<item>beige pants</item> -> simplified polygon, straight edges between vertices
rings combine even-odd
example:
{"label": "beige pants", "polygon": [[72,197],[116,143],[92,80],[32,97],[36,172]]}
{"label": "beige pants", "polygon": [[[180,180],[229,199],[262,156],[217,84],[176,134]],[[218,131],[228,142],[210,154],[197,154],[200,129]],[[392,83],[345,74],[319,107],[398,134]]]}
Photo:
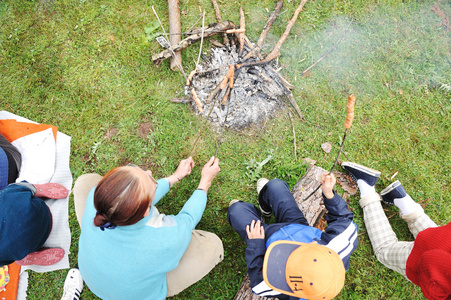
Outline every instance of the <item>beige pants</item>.
{"label": "beige pants", "polygon": [[[167,273],[168,297],[174,296],[198,281],[210,272],[217,264],[223,260],[224,255],[224,251],[222,243],[218,236],[212,233],[200,230],[193,230],[190,244],[182,257],[177,268]],[[88,194],[92,188],[96,186],[102,177],[97,174],[85,174],[76,179],[73,190],[75,208],[77,219],[81,228],[81,222]]]}

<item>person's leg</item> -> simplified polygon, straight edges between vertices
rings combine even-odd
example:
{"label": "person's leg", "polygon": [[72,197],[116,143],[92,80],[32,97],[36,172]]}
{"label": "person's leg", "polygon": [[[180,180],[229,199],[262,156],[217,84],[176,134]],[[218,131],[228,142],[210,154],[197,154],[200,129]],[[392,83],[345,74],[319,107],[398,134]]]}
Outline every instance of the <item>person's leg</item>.
{"label": "person's leg", "polygon": [[264,185],[259,194],[259,203],[262,209],[266,211],[273,211],[276,219],[276,223],[294,223],[306,225],[309,225],[291,193],[287,183],[279,179],[274,179],[269,181]]}
{"label": "person's leg", "polygon": [[399,242],[383,210],[380,200],[379,195],[375,193],[362,198],[360,202],[363,210],[365,226],[375,254],[378,260],[387,267],[405,276],[406,274],[406,265],[407,259],[413,247],[413,242]]}
{"label": "person's leg", "polygon": [[198,281],[210,272],[217,264],[223,260],[224,252],[222,243],[218,236],[212,233],[200,230],[193,230],[190,244],[182,257],[177,268],[167,273],[167,280],[168,292],[167,297],[174,296]]}
{"label": "person's leg", "polygon": [[[247,240],[246,226],[250,224],[253,220],[257,221],[260,220],[261,222],[261,218],[260,211],[259,213],[253,204],[249,203],[240,201],[235,203],[234,203],[229,207],[227,216],[228,220],[231,225],[246,243]],[[261,225],[266,229],[267,225],[262,222]]]}
{"label": "person's leg", "polygon": [[84,174],[77,178],[74,185],[73,189],[74,199],[75,210],[78,222],[81,229],[81,223],[85,207],[85,205],[88,195],[92,188],[96,186],[102,178],[102,176],[95,174]]}
{"label": "person's leg", "polygon": [[438,227],[424,212],[423,208],[411,198],[411,196],[407,194],[403,186],[399,181],[395,181],[382,191],[381,190],[381,195],[384,202],[390,205],[394,205],[398,207],[400,211],[401,218],[407,222],[409,230],[415,238],[421,231],[431,227]]}
{"label": "person's leg", "polygon": [[413,242],[399,242],[384,212],[380,201],[381,197],[376,192],[374,187],[381,173],[379,171],[351,162],[343,162],[342,167],[349,171],[353,179],[357,182],[361,196],[359,203],[363,210],[365,226],[374,251],[377,258],[383,265],[405,276],[406,274],[406,263],[413,246]]}

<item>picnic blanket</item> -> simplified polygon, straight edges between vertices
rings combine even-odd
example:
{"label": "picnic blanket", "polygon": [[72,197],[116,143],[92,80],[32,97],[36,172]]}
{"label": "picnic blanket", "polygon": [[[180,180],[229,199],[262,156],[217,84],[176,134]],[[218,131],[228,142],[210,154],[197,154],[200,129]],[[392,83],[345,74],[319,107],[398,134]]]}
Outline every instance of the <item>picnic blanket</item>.
{"label": "picnic blanket", "polygon": [[[17,182],[25,180],[31,183],[41,184],[50,182],[59,183],[71,191],[73,179],[69,168],[70,150],[70,137],[58,131],[56,126],[40,124],[6,111],[0,111],[0,133],[19,150],[22,156],[22,165]],[[32,270],[36,272],[48,272],[62,269],[69,268],[69,260],[71,236],[68,219],[68,196],[64,199],[49,199],[45,201],[51,212],[53,217],[53,226],[49,237],[43,246],[46,247],[55,247],[64,249],[65,253],[64,258],[59,262],[53,265],[47,266],[25,266],[21,268],[20,275],[17,299],[25,299],[28,282],[28,275],[26,270]]]}

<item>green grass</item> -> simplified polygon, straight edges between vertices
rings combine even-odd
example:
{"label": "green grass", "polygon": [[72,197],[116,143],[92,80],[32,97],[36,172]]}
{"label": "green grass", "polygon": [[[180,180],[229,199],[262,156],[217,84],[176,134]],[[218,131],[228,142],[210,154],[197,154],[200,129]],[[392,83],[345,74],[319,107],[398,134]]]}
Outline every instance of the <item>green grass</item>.
{"label": "green grass", "polygon": [[[351,160],[383,171],[376,188],[380,190],[397,178],[416,201],[428,200],[425,210],[438,225],[450,223],[451,173],[451,74],[450,33],[431,9],[435,1],[355,0],[334,1],[309,1],[282,48],[279,63],[285,68],[281,71],[295,87],[294,95],[308,122],[294,119],[298,162],[294,158],[292,124],[285,111],[267,123],[263,131],[257,128],[241,133],[226,130],[219,154],[222,170],[212,185],[206,210],[198,228],[214,232],[223,240],[225,259],[208,276],[173,299],[232,299],[246,272],[243,243],[226,221],[228,202],[235,198],[256,203],[255,178],[261,176],[282,178],[292,186],[305,171],[304,156],[316,160],[319,166],[330,169],[342,137],[347,94],[351,92],[357,96],[355,120],[346,142],[342,160]],[[168,60],[156,69],[150,55],[162,50],[144,29],[158,24],[152,10],[153,4],[168,31],[166,1],[127,1],[41,0],[37,1],[0,1],[0,108],[39,122],[58,126],[60,131],[72,137],[71,169],[75,180],[82,173],[95,172],[104,174],[113,167],[131,162],[152,170],[157,178],[169,175],[189,153],[203,121],[186,106],[172,103],[167,100],[182,95],[184,80],[180,74],[170,71]],[[376,259],[365,231],[357,196],[351,197],[349,203],[360,229],[359,247],[352,257],[344,288],[337,299],[423,299],[421,290],[396,273],[382,266]],[[214,153],[218,136],[209,126],[198,145],[194,157],[197,164],[192,174],[162,200],[159,210],[167,214],[176,213],[197,186],[202,165]],[[218,1],[223,11],[223,18],[239,23],[238,5],[244,5],[249,37],[256,40],[275,1]],[[41,274],[30,272],[28,299],[59,299],[67,270]],[[216,22],[210,0],[181,0],[183,30],[188,29],[198,18],[201,10],[206,10],[206,24]],[[270,52],[297,6],[292,2],[287,1],[266,42],[264,51]],[[69,215],[72,237],[70,264],[76,268],[79,230],[71,201]],[[346,36],[333,52],[304,77],[299,75],[339,40],[352,17],[353,21]],[[413,240],[407,228],[397,215],[389,219],[400,240]],[[192,71],[199,49],[197,44],[182,52],[185,70]],[[451,3],[442,0],[439,7],[450,17]],[[325,154],[319,146],[330,141],[334,147],[331,153]],[[97,299],[86,286],[81,299]],[[258,171],[254,166],[263,160],[272,154],[271,160]],[[396,209],[387,207],[387,216],[396,213]],[[150,33],[161,32],[159,27]]]}

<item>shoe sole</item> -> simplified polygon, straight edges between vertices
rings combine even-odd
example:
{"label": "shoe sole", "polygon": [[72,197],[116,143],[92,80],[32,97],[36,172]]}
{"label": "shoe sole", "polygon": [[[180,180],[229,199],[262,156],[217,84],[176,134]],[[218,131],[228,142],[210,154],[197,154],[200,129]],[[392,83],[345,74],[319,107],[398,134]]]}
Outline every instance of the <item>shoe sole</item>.
{"label": "shoe sole", "polygon": [[67,197],[69,192],[68,191],[65,187],[60,184],[56,183],[49,183],[45,184],[37,184],[33,185],[35,186],[37,190],[36,195],[38,197],[43,197],[53,199],[62,199]]}
{"label": "shoe sole", "polygon": [[380,192],[380,195],[383,196],[389,193],[394,190],[398,187],[402,185],[400,181],[398,180],[397,180],[391,184],[385,188],[385,189]]}
{"label": "shoe sole", "polygon": [[35,265],[46,266],[55,264],[62,260],[64,256],[64,250],[59,248],[51,248],[40,251],[34,252],[29,254],[23,259],[19,261],[16,261],[17,264],[22,266]]}
{"label": "shoe sole", "polygon": [[380,171],[355,163],[349,162],[343,162],[341,165],[343,168],[347,166],[354,169],[358,170],[367,174],[371,176],[378,177],[380,177],[381,173]]}

